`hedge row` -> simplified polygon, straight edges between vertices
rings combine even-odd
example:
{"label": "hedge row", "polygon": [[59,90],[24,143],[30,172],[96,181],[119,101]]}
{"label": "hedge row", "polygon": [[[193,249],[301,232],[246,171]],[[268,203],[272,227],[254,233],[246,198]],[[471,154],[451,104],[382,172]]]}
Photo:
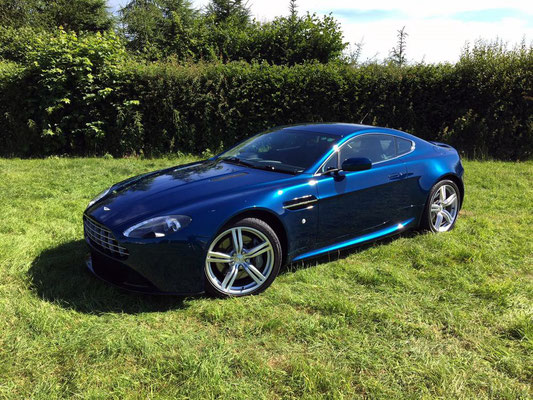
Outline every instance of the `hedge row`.
{"label": "hedge row", "polygon": [[118,55],[123,53],[108,38],[102,37],[80,47],[78,38],[70,45],[68,37],[54,47],[47,43],[36,47],[34,59],[22,67],[12,64],[0,63],[0,154],[4,156],[40,156],[53,154],[88,155],[109,153],[116,156],[135,154],[154,155],[171,152],[200,152],[226,147],[254,133],[273,126],[304,122],[334,121],[359,122],[366,116],[365,123],[398,128],[426,139],[447,142],[469,157],[522,160],[531,158],[533,153],[533,51],[526,47],[509,52],[485,47],[466,52],[458,64],[420,65],[399,68],[375,64],[356,67],[334,64],[309,64],[290,67],[242,63],[179,65],[170,63],[140,64]]}

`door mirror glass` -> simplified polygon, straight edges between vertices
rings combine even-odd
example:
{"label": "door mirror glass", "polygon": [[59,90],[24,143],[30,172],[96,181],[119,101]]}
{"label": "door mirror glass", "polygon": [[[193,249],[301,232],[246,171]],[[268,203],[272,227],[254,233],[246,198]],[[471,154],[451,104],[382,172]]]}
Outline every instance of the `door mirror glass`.
{"label": "door mirror glass", "polygon": [[361,157],[357,157],[359,158],[349,158],[345,160],[342,164],[342,170],[351,172],[356,171],[361,171],[371,169],[372,164],[370,160],[367,158]]}

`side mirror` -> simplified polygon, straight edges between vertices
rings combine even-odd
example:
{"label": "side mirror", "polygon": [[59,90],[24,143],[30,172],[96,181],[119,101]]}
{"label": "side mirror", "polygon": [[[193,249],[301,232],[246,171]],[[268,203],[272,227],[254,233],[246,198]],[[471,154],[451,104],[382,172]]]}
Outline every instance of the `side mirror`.
{"label": "side mirror", "polygon": [[350,158],[344,161],[342,165],[342,170],[350,172],[359,171],[361,171],[371,169],[372,164],[370,160],[367,158],[362,157],[360,158]]}

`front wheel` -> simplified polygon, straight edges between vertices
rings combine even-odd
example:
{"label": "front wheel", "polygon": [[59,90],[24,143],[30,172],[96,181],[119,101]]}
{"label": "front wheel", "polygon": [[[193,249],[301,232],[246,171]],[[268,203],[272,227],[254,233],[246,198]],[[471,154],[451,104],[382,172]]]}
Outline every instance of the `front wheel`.
{"label": "front wheel", "polygon": [[460,191],[456,184],[450,180],[443,180],[436,183],[431,190],[427,202],[421,226],[424,229],[433,232],[445,232],[451,230],[455,225],[458,216],[460,205]]}
{"label": "front wheel", "polygon": [[280,241],[271,227],[263,221],[255,218],[245,218],[223,229],[221,233],[215,237],[208,249],[205,262],[206,289],[209,293],[222,297],[251,295],[260,293],[270,285],[278,274],[282,260],[282,253]]}

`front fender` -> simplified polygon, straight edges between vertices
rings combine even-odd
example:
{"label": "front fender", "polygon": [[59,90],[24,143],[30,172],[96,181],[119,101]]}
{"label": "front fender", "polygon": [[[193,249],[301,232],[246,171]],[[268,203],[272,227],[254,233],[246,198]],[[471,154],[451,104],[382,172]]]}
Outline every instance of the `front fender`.
{"label": "front fender", "polygon": [[288,240],[286,244],[288,260],[294,255],[314,245],[318,228],[318,208],[315,203],[299,209],[286,209],[286,202],[306,196],[312,196],[316,198],[317,194],[316,183],[311,176],[304,176],[277,186],[265,187],[238,194],[225,196],[223,198],[207,199],[203,203],[179,209],[177,213],[189,215],[193,218],[193,222],[186,228],[195,232],[195,238],[201,237],[206,251],[209,244],[221,229],[231,220],[240,215],[249,216],[255,214],[268,213],[279,220],[285,231]]}

